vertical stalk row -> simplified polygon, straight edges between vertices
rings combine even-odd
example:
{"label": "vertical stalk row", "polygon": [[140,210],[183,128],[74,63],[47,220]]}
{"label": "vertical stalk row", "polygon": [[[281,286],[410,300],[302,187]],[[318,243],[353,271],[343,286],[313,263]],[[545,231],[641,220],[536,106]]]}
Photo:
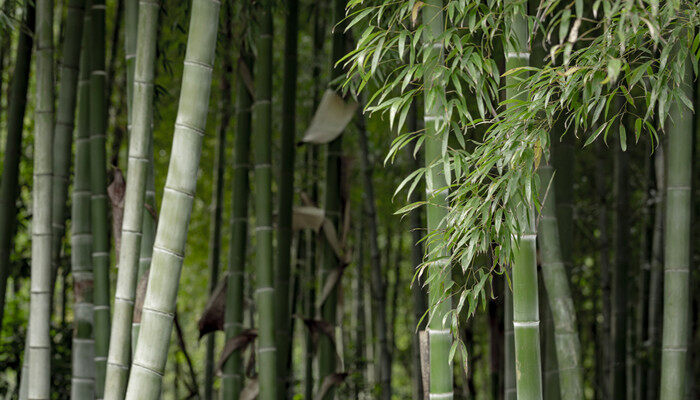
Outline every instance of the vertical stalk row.
{"label": "vertical stalk row", "polygon": [[160,3],[156,0],[140,0],[138,11],[138,24],[137,45],[132,93],[131,132],[129,140],[128,166],[122,228],[122,236],[112,325],[105,388],[105,399],[120,400],[125,396],[132,351],[131,336],[134,303],[136,291],[144,211],[144,201],[151,144],[151,126],[153,110],[154,76],[157,25]]}
{"label": "vertical stalk row", "polygon": [[171,155],[161,208],[162,218],[157,230],[153,251],[153,257],[142,315],[142,323],[129,377],[126,399],[159,399],[176,305],[176,297],[184,255],[187,233],[193,202],[210,94],[220,3],[215,0],[193,0],[187,47],[185,57],[180,98]]}
{"label": "vertical stalk row", "polygon": [[[238,335],[243,331],[244,292],[245,270],[248,235],[248,209],[249,181],[249,157],[251,126],[251,115],[252,97],[240,75],[236,83],[236,127],[234,149],[232,196],[232,210],[230,222],[231,234],[229,253],[229,266],[224,328],[227,341]],[[240,352],[233,352],[223,365],[221,400],[237,399],[243,387],[243,370],[244,364]],[[252,58],[247,53],[242,52],[242,60],[249,68]]]}

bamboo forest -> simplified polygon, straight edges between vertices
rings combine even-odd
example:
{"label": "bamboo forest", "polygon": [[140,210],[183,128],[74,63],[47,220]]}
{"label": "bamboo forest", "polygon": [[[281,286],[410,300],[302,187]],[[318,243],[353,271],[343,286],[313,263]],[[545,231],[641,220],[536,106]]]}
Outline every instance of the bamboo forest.
{"label": "bamboo forest", "polygon": [[700,400],[700,270],[700,223],[700,161],[700,31],[700,1],[685,0],[0,0],[0,400],[181,400]]}

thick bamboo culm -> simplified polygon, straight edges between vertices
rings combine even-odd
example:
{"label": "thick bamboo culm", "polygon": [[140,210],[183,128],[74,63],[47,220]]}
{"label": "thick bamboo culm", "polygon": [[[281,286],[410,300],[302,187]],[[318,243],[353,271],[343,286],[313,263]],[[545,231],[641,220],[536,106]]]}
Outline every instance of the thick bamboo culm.
{"label": "thick bamboo culm", "polygon": [[[443,45],[438,39],[443,32],[443,0],[429,0],[422,9],[422,19],[427,28],[424,34],[425,47],[423,64],[426,68],[424,83],[425,99],[432,98],[432,103],[426,101],[424,106],[425,136],[425,164],[431,177],[426,179],[427,223],[427,231],[431,232],[439,227],[447,212],[447,181],[435,162],[442,157],[442,131],[446,123],[439,97],[428,93],[438,90],[438,84],[434,80],[444,62]],[[451,309],[450,302],[440,300],[451,277],[448,262],[448,254],[436,254],[435,249],[439,244],[429,241],[426,245],[426,253],[429,257],[438,259],[431,262],[428,271],[430,282],[428,287],[429,307],[431,313],[428,328],[430,362],[429,391],[430,397],[450,400],[454,398],[453,377],[453,366],[449,359],[449,352],[453,341],[449,323],[443,321],[444,317]]]}
{"label": "thick bamboo culm", "polygon": [[140,0],[138,10],[138,27],[135,66],[133,81],[132,96],[131,124],[128,155],[128,165],[121,238],[121,248],[119,252],[119,265],[115,295],[105,387],[105,399],[114,400],[122,400],[126,392],[132,349],[132,328],[133,312],[138,276],[145,198],[148,174],[149,156],[152,141],[151,123],[152,125],[156,44],[156,38],[160,3],[155,0]]}
{"label": "thick bamboo culm", "polygon": [[32,198],[31,288],[28,339],[28,350],[25,354],[28,358],[28,400],[50,400],[51,388],[51,348],[50,327],[52,274],[51,268],[52,232],[52,174],[54,114],[53,31],[53,0],[36,0],[36,26],[35,30],[36,46],[36,91],[33,183]]}
{"label": "thick bamboo culm", "polygon": [[176,307],[176,297],[184,255],[187,233],[193,202],[210,94],[220,3],[215,0],[194,0],[192,5],[188,38],[184,64],[181,90],[171,155],[161,208],[162,212],[155,239],[151,270],[142,312],[142,323],[132,363],[126,397],[131,400],[159,398]]}

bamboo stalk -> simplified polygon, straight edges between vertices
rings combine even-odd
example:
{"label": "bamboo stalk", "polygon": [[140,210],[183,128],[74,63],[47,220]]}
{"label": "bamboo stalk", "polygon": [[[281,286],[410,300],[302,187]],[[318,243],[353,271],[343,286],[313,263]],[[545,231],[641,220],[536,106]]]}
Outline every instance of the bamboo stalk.
{"label": "bamboo stalk", "polygon": [[131,340],[134,302],[138,283],[138,274],[142,232],[146,183],[148,174],[149,152],[151,145],[155,62],[157,25],[160,6],[158,0],[140,0],[138,10],[138,26],[137,45],[132,93],[132,121],[130,138],[127,176],[122,229],[122,236],[116,289],[105,386],[105,399],[114,400],[122,400],[126,392],[132,349]]}
{"label": "bamboo stalk", "polygon": [[612,352],[610,373],[612,378],[612,394],[613,398],[625,399],[627,391],[626,366],[627,344],[627,300],[629,259],[629,231],[628,227],[629,221],[629,178],[628,155],[617,146],[615,156],[615,179],[614,183],[616,195],[615,202],[615,233],[614,237],[615,255],[615,267],[613,274],[611,314],[612,320]]}
{"label": "bamboo stalk", "polygon": [[[342,135],[328,144],[325,170],[326,176],[324,199],[325,214],[337,230],[340,225],[342,201],[340,191],[342,145]],[[332,32],[331,49],[331,82],[342,74],[342,68],[335,63],[344,56],[344,43],[345,39],[343,33],[342,20],[345,14],[345,0],[334,0],[332,4],[332,18],[336,24]],[[336,372],[336,350],[330,340],[325,336],[320,338],[318,348],[318,381],[322,383],[328,375]],[[321,247],[321,269],[319,277],[322,285],[327,278],[338,266],[339,262],[333,249],[327,241],[323,239]],[[338,291],[335,287],[320,308],[320,318],[335,327],[337,322],[337,303]],[[324,395],[323,400],[333,399],[335,395],[335,390],[331,389]]]}
{"label": "bamboo stalk", "polygon": [[[93,272],[91,219],[90,158],[89,104],[90,88],[90,70],[87,46],[89,41],[91,14],[85,12],[82,39],[83,50],[80,57],[80,69],[78,87],[78,118],[75,145],[75,157],[71,220],[72,233],[71,240],[71,262],[73,279],[74,307],[74,331],[73,342],[71,400],[94,400],[95,386],[93,291]],[[91,5],[89,0],[84,6]]]}
{"label": "bamboo stalk", "polygon": [[36,92],[33,185],[32,202],[31,286],[28,349],[28,398],[40,400],[51,398],[51,349],[50,326],[52,273],[51,268],[52,233],[52,146],[54,122],[53,19],[53,0],[36,0]]}
{"label": "bamboo stalk", "polygon": [[[425,159],[425,164],[427,168],[426,177],[427,229],[429,233],[438,228],[447,212],[447,182],[438,165],[434,165],[442,156],[442,129],[446,123],[438,97],[431,93],[442,89],[435,80],[439,74],[439,69],[444,63],[443,44],[438,41],[443,32],[443,0],[429,0],[422,9],[423,23],[427,28],[424,32],[425,49],[423,63],[426,68],[424,82]],[[454,395],[452,363],[448,361],[450,349],[453,341],[448,322],[443,319],[451,309],[450,301],[439,302],[451,277],[450,266],[446,261],[448,254],[439,254],[442,258],[432,262],[427,271],[429,283],[428,292],[429,299],[430,319],[427,330],[429,339],[430,359],[429,394],[431,398],[453,399]],[[440,245],[431,241],[426,244],[426,254],[436,258],[435,248]]]}
{"label": "bamboo stalk", "polygon": [[[362,163],[361,168],[363,176],[364,194],[364,209],[366,213],[365,218],[368,223],[369,233],[368,238],[370,250],[370,260],[371,264],[370,275],[370,285],[372,304],[375,319],[374,330],[378,350],[377,369],[377,376],[380,387],[380,399],[391,399],[391,360],[389,350],[389,320],[387,316],[386,291],[386,282],[385,273],[390,263],[385,263],[386,267],[382,268],[379,252],[376,205],[373,180],[373,161],[369,157],[369,147],[365,125],[364,116],[358,115],[358,135]],[[391,240],[391,235],[387,235],[388,240]]]}
{"label": "bamboo stalk", "polygon": [[7,283],[10,267],[11,245],[16,223],[16,203],[18,192],[19,165],[22,145],[22,137],[27,99],[27,92],[29,80],[35,18],[34,1],[25,1],[25,16],[22,22],[25,28],[20,31],[16,52],[14,69],[12,73],[6,120],[7,132],[3,158],[3,169],[0,181],[0,330],[3,321]]}
{"label": "bamboo stalk", "polygon": [[275,292],[273,272],[273,260],[272,191],[271,141],[272,129],[271,119],[272,71],[272,7],[271,0],[263,0],[259,12],[259,32],[257,42],[258,55],[255,65],[255,102],[253,106],[253,134],[252,141],[255,164],[255,187],[254,194],[255,204],[256,272],[256,284],[255,299],[259,314],[258,323],[258,344],[256,352],[258,362],[260,395],[260,400],[277,400],[277,373],[278,351],[275,341]]}
{"label": "bamboo stalk", "polygon": [[[224,199],[223,200],[227,141],[226,139],[230,118],[232,112],[231,85],[230,80],[233,73],[233,68],[230,51],[224,51],[222,58],[222,74],[220,78],[219,125],[217,131],[217,136],[215,158],[213,167],[214,171],[214,187],[210,212],[210,231],[209,258],[208,262],[210,270],[209,293],[213,293],[219,281],[221,246],[221,227],[223,223],[222,218]],[[214,333],[207,335],[206,342],[204,390],[204,399],[209,400],[213,399],[215,372],[214,368],[216,361],[215,349],[216,345],[216,337]],[[231,29],[233,15],[230,10],[231,6],[227,3],[224,9],[224,37],[225,43],[229,43],[233,40]]]}
{"label": "bamboo stalk", "polygon": [[[227,341],[240,334],[243,330],[244,290],[247,240],[248,242],[248,210],[249,182],[249,157],[251,126],[251,112],[252,100],[251,95],[239,74],[236,84],[236,130],[234,148],[232,197],[232,210],[230,222],[231,234],[229,253],[229,267],[224,329]],[[221,400],[237,399],[243,387],[243,358],[240,352],[233,352],[223,366]],[[252,58],[245,49],[240,57],[247,66],[251,67]]]}
{"label": "bamboo stalk", "polygon": [[106,113],[105,82],[106,78],[105,65],[105,14],[106,8],[104,0],[93,0],[90,11],[92,15],[90,27],[91,31],[89,48],[91,72],[90,81],[90,106],[91,190],[92,194],[91,205],[91,217],[93,240],[94,298],[96,386],[95,395],[98,400],[103,397],[110,329],[110,282],[109,278],[110,256],[108,206],[106,191],[107,183],[105,149]]}
{"label": "bamboo stalk", "polygon": [[82,38],[84,6],[85,0],[70,0],[67,5],[64,38],[60,71],[60,87],[58,93],[55,127],[55,135],[53,139],[52,220],[53,235],[52,240],[52,274],[56,276],[59,266],[65,226],[71,157],[77,93],[77,87]]}
{"label": "bamboo stalk", "polygon": [[[292,204],[294,192],[294,172],[295,156],[297,65],[298,38],[299,34],[298,25],[298,0],[287,0],[285,4],[285,36],[282,105],[281,155],[279,173],[277,245],[277,262],[275,278],[276,292],[282,304],[292,304],[289,287],[292,237],[291,225],[292,221]],[[276,309],[276,323],[277,347],[279,351],[277,366],[277,378],[278,382],[277,397],[281,400],[288,397],[291,377],[291,342],[289,333],[291,324],[291,308],[279,306]]]}
{"label": "bamboo stalk", "polygon": [[560,393],[562,399],[583,399],[583,377],[581,347],[577,330],[576,314],[570,288],[559,238],[559,228],[556,204],[556,191],[549,190],[548,193],[544,188],[551,183],[555,184],[554,171],[550,164],[540,165],[539,174],[542,191],[547,193],[543,201],[543,207],[539,225],[540,251],[542,267],[542,275],[552,316],[555,339],[556,356]]}
{"label": "bamboo stalk", "polygon": [[159,398],[175,311],[177,291],[184,254],[187,234],[196,185],[198,167],[208,108],[220,3],[215,0],[194,0],[192,7],[188,39],[183,71],[182,85],[174,134],[173,147],[161,208],[162,216],[157,230],[150,275],[142,313],[142,323],[129,377],[126,399],[146,399]]}
{"label": "bamboo stalk", "polygon": [[[513,321],[514,331],[517,399],[522,400],[542,400],[542,381],[539,328],[538,284],[537,279],[536,244],[533,199],[523,198],[518,211],[518,217],[521,231],[517,240],[512,274],[513,294]],[[507,46],[506,61],[506,69],[510,70],[528,65],[530,53],[527,47],[528,37],[527,18],[527,5],[513,2],[511,28],[516,42]],[[517,74],[506,77],[507,99],[517,98],[519,92],[518,83],[520,79]]]}
{"label": "bamboo stalk", "polygon": [[[693,119],[691,110],[683,106],[679,100],[672,104],[667,128],[668,136],[667,178],[665,211],[664,250],[664,289],[660,400],[677,400],[685,397],[687,376],[686,372],[688,351],[690,292],[690,252],[692,193],[691,195],[692,169]],[[685,75],[680,87],[687,97],[692,99],[693,95],[691,84],[692,80],[690,61],[685,65]]]}

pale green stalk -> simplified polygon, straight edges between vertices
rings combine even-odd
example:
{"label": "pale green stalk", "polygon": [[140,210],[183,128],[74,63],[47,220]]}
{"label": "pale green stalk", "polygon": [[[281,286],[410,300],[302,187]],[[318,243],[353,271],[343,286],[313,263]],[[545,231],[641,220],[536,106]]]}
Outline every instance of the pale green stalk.
{"label": "pale green stalk", "polygon": [[[249,181],[249,157],[251,126],[251,110],[252,100],[251,95],[241,77],[239,76],[236,83],[236,130],[234,148],[232,198],[232,210],[230,223],[231,229],[231,235],[229,253],[229,266],[224,328],[227,340],[237,336],[243,329],[243,317],[245,292],[244,287],[246,255],[248,236],[248,200],[250,188]],[[233,352],[223,365],[221,388],[221,400],[237,400],[243,386],[243,358],[240,352]],[[242,57],[247,66],[251,66],[250,62],[252,58],[244,51]]]}
{"label": "pale green stalk", "polygon": [[60,71],[60,84],[58,95],[55,129],[55,135],[53,139],[53,183],[52,218],[53,222],[52,255],[52,273],[56,276],[59,266],[65,226],[71,157],[77,93],[77,89],[83,25],[84,4],[86,0],[70,0],[67,5],[64,38]]}
{"label": "pale green stalk", "polygon": [[[518,400],[541,400],[543,396],[539,330],[539,316],[536,247],[533,199],[523,198],[518,211],[520,230],[516,243],[515,258],[512,270],[513,300],[513,324],[514,328],[516,389]],[[528,47],[527,3],[511,0],[512,16],[509,21],[515,43],[509,44],[506,49],[506,70],[510,70],[528,65],[530,53]],[[506,95],[508,99],[517,98],[519,91],[518,85],[521,78],[516,74],[509,75],[506,79]]]}
{"label": "pale green stalk", "polygon": [[188,226],[192,208],[209,101],[220,3],[215,0],[193,0],[187,47],[185,57],[181,90],[170,161],[161,208],[162,212],[155,239],[151,270],[142,312],[142,323],[129,377],[126,400],[159,399],[176,307],[176,298],[185,249]]}
{"label": "pale green stalk", "polygon": [[[90,13],[85,13],[82,40],[83,50],[80,57],[80,68],[78,86],[78,118],[75,145],[75,154],[71,220],[71,261],[73,281],[74,307],[74,329],[73,334],[71,400],[94,400],[95,386],[94,336],[93,315],[93,281],[91,218],[90,204],[91,200],[90,177],[89,87],[90,68],[87,47],[89,33]],[[84,5],[89,6],[89,0]]]}
{"label": "pale green stalk", "polygon": [[131,359],[131,329],[138,274],[144,207],[144,201],[151,143],[151,124],[153,111],[154,71],[157,27],[160,4],[157,0],[140,0],[136,63],[134,74],[132,124],[130,135],[128,165],[120,250],[119,255],[119,265],[114,304],[114,312],[111,328],[110,343],[105,385],[105,399],[114,400],[123,400],[126,391],[128,375]]}
{"label": "pale green stalk", "polygon": [[[423,63],[426,68],[424,81],[425,101],[424,107],[425,137],[425,164],[428,169],[426,181],[427,221],[427,231],[431,232],[438,228],[447,212],[447,183],[438,162],[442,157],[442,131],[446,123],[439,96],[434,93],[441,90],[440,83],[436,81],[440,75],[440,69],[444,63],[443,44],[438,38],[443,32],[443,0],[429,0],[422,9],[423,24],[427,26],[424,35],[425,46]],[[441,258],[432,262],[427,271],[429,283],[428,289],[430,316],[428,327],[430,362],[430,380],[429,389],[430,397],[449,400],[454,399],[453,378],[453,368],[449,358],[449,352],[453,341],[449,324],[444,318],[451,309],[451,301],[440,301],[451,278],[447,261],[447,254],[440,254]],[[435,248],[441,245],[430,240],[426,245],[426,253],[431,257],[437,257]]]}
{"label": "pale green stalk", "polygon": [[[679,400],[685,397],[687,376],[686,372],[689,340],[690,274],[690,256],[692,201],[691,189],[692,175],[692,165],[693,123],[692,112],[679,101],[672,104],[668,119],[667,185],[666,190],[664,246],[664,289],[660,400]],[[688,61],[680,90],[692,100],[691,67]]]}
{"label": "pale green stalk", "polygon": [[27,98],[27,91],[30,72],[30,64],[32,53],[33,34],[35,22],[34,14],[35,10],[33,1],[26,1],[25,10],[24,28],[19,35],[15,59],[15,66],[12,74],[6,119],[7,129],[7,135],[4,149],[2,177],[0,179],[0,328],[1,330],[4,311],[6,289],[10,266],[11,245],[17,218],[16,211],[16,202],[18,194],[19,163],[21,154],[23,129]]}
{"label": "pale green stalk", "polygon": [[51,267],[52,232],[52,152],[54,120],[53,23],[53,0],[36,0],[36,28],[35,32],[36,44],[36,84],[35,129],[33,161],[32,216],[31,231],[31,286],[28,349],[28,400],[49,400],[51,392],[51,348],[50,327],[52,274]]}
{"label": "pale green stalk", "polygon": [[504,284],[504,357],[504,400],[516,400],[517,395],[516,390],[515,361],[515,348],[513,324],[513,294],[507,280]]}
{"label": "pale green stalk", "polygon": [[91,155],[90,159],[91,191],[91,217],[93,240],[94,301],[96,381],[96,398],[101,399],[103,395],[110,330],[110,281],[109,277],[110,259],[108,204],[106,190],[107,182],[105,148],[106,112],[105,83],[106,79],[105,64],[105,14],[106,8],[104,0],[93,0],[90,12],[91,16],[89,48],[91,72],[90,81],[90,141]]}
{"label": "pale green stalk", "polygon": [[577,330],[576,315],[561,247],[560,246],[558,221],[556,205],[556,194],[554,190],[546,190],[547,187],[554,187],[553,167],[547,164],[540,166],[539,172],[542,194],[546,193],[543,202],[539,225],[540,254],[542,269],[542,275],[552,316],[555,338],[557,366],[561,399],[573,400],[582,399],[584,393],[581,348]]}

